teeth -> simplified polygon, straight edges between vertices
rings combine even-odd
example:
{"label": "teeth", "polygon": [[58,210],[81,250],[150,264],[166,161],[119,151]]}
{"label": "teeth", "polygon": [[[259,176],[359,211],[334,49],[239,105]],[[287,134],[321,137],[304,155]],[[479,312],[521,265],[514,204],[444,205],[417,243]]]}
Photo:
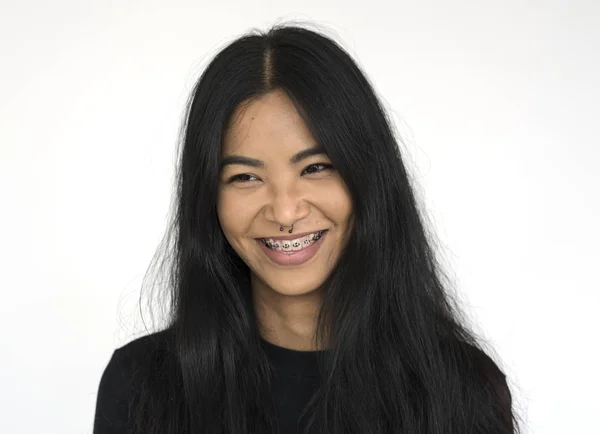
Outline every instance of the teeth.
{"label": "teeth", "polygon": [[321,237],[324,231],[320,231],[297,239],[291,240],[281,240],[260,238],[262,242],[264,242],[267,247],[271,249],[276,250],[287,252],[297,251],[309,246],[310,245]]}

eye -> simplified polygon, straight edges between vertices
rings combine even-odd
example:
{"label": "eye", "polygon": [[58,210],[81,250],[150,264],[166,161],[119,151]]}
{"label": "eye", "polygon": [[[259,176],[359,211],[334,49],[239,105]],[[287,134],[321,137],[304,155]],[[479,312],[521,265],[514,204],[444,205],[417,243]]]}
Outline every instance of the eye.
{"label": "eye", "polygon": [[231,177],[227,180],[228,185],[229,184],[237,181],[240,182],[245,183],[255,180],[251,178],[257,178],[253,175],[249,174],[239,174]]}
{"label": "eye", "polygon": [[[307,166],[302,172],[302,174],[314,174],[322,172],[329,169],[333,169],[333,165],[326,163],[316,163]],[[250,174],[237,174],[227,179],[226,183],[231,184],[237,182],[245,184],[258,180],[257,176]]]}
{"label": "eye", "polygon": [[317,173],[333,168],[333,165],[326,163],[316,163],[308,166],[303,170],[303,174],[304,173],[312,174]]}

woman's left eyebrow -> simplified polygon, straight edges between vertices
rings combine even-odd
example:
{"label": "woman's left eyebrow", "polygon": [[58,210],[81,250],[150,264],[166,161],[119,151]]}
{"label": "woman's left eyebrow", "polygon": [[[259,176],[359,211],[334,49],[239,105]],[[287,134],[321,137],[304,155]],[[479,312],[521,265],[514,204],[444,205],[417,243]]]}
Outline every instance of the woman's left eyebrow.
{"label": "woman's left eyebrow", "polygon": [[[219,171],[223,170],[224,166],[237,164],[260,168],[264,168],[265,165],[263,161],[257,159],[239,155],[231,155],[223,158],[220,163],[219,167]],[[301,151],[294,155],[290,159],[290,164],[294,165],[303,160],[312,156],[322,154],[327,155],[325,150],[320,144]]]}
{"label": "woman's left eyebrow", "polygon": [[296,154],[290,158],[290,164],[294,165],[302,160],[310,157],[315,155],[326,154],[325,149],[320,145],[316,145],[306,149]]}

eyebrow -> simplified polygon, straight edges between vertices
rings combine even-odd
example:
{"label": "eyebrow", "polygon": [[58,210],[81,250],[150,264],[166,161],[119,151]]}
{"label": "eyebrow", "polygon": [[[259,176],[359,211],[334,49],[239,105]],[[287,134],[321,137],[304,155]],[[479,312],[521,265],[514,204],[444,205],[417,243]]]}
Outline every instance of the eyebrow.
{"label": "eyebrow", "polygon": [[[253,158],[237,155],[231,155],[221,159],[219,166],[219,171],[223,170],[224,167],[228,165],[243,165],[260,168],[266,167],[263,161]],[[316,145],[299,152],[291,157],[289,161],[292,165],[296,164],[302,160],[315,155],[327,154],[324,148],[320,145]]]}

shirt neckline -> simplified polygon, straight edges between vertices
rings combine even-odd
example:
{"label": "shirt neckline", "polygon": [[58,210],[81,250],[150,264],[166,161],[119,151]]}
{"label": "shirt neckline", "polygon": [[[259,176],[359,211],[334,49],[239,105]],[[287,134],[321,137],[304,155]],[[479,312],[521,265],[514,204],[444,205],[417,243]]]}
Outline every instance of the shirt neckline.
{"label": "shirt neckline", "polygon": [[261,337],[261,343],[268,357],[271,361],[276,371],[290,376],[307,377],[319,377],[318,355],[328,350],[303,351],[285,348],[270,342]]}

